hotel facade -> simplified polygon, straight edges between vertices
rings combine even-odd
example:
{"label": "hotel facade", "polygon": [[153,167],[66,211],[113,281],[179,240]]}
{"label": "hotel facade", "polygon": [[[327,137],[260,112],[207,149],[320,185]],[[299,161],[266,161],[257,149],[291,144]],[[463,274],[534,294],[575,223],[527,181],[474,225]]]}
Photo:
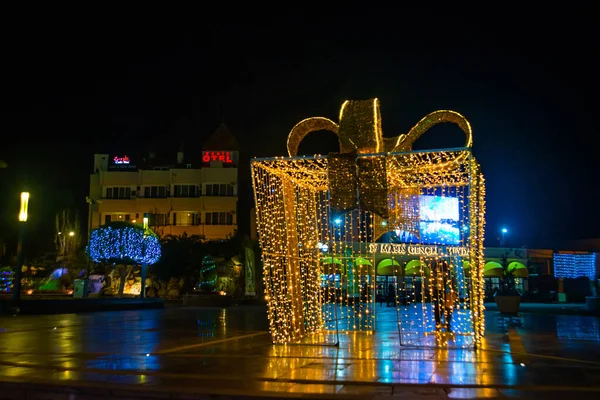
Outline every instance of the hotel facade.
{"label": "hotel facade", "polygon": [[149,227],[159,235],[202,235],[208,240],[222,240],[234,234],[237,228],[238,180],[239,145],[225,125],[221,125],[201,149],[185,152],[181,149],[170,157],[162,158],[152,152],[136,161],[125,154],[94,154],[94,171],[90,177],[90,188],[87,200],[89,207],[89,225],[91,230],[112,221],[127,221],[141,224],[146,213],[149,219]]}

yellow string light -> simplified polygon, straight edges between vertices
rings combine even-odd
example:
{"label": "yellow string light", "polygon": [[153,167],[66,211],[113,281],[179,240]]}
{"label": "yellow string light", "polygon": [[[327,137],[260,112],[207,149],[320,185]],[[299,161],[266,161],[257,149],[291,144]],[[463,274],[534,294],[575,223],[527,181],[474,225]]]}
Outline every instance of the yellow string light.
{"label": "yellow string light", "polygon": [[[467,147],[472,143],[471,128],[467,120],[453,111],[439,111],[426,116],[407,134],[391,139],[383,138],[378,100],[364,101],[346,101],[342,107],[339,125],[324,118],[306,119],[294,127],[288,139],[289,157],[252,160],[252,175],[257,211],[257,226],[264,264],[264,279],[271,335],[275,343],[297,342],[313,334],[339,330],[343,332],[374,332],[375,326],[377,263],[384,258],[394,259],[393,270],[397,304],[400,300],[399,293],[408,295],[407,306],[399,306],[399,332],[404,344],[422,344],[432,337],[436,346],[447,346],[461,335],[470,339],[460,343],[479,346],[484,330],[483,240],[485,208],[485,189],[483,175],[469,148],[443,151],[391,153],[384,150],[409,150],[412,143],[430,127],[441,122],[455,122],[467,135]],[[461,244],[454,247],[433,242],[424,247],[422,237],[414,244],[374,244],[382,234],[398,230],[419,237],[419,199],[423,194],[457,198],[460,206],[461,225],[469,229],[461,232]],[[338,135],[343,157],[331,156],[294,157],[300,142],[311,130],[331,129]],[[432,317],[436,309],[443,310],[443,320],[452,317],[453,332],[444,332]],[[405,269],[410,258],[419,260],[419,268],[407,277]],[[470,266],[469,277],[465,268],[467,260]]]}

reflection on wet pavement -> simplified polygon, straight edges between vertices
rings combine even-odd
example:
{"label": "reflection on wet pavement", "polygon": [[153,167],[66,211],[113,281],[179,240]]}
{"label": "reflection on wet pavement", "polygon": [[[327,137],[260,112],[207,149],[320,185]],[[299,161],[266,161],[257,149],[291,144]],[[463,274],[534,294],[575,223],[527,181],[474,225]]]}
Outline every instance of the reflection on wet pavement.
{"label": "reflection on wet pavement", "polygon": [[151,388],[194,388],[211,391],[240,389],[246,392],[325,393],[368,395],[390,395],[401,387],[427,384],[427,390],[438,390],[437,395],[453,398],[497,396],[504,389],[503,395],[510,396],[509,388],[600,390],[600,326],[598,317],[525,314],[514,320],[501,319],[497,312],[486,312],[487,334],[480,350],[451,348],[441,349],[400,346],[395,309],[378,309],[376,333],[325,334],[311,338],[303,345],[271,345],[265,310],[260,307],[225,308],[168,308],[164,310],[129,311],[74,315],[0,317],[0,378],[70,382],[81,381],[109,384],[133,384]]}

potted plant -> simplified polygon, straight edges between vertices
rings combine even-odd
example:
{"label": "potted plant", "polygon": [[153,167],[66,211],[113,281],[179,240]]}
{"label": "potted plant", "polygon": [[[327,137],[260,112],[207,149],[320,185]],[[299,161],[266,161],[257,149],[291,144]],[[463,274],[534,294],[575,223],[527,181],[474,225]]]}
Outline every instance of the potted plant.
{"label": "potted plant", "polygon": [[515,277],[513,272],[508,269],[508,265],[506,256],[505,254],[502,261],[503,272],[500,283],[499,290],[494,295],[494,299],[499,311],[503,314],[517,314],[519,310],[521,299],[521,295],[515,285]]}

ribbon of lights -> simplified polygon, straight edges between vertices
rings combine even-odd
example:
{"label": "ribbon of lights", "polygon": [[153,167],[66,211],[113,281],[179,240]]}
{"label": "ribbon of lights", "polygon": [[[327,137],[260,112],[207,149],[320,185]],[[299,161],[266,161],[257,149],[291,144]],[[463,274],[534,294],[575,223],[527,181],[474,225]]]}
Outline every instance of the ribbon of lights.
{"label": "ribbon of lights", "polygon": [[[292,129],[288,138],[289,156],[252,160],[251,167],[257,214],[257,227],[264,265],[263,277],[272,339],[275,343],[297,343],[312,334],[338,330],[345,332],[373,332],[375,328],[376,280],[382,262],[392,265],[401,340],[403,344],[446,346],[452,344],[463,347],[480,344],[484,329],[483,239],[485,208],[485,189],[480,167],[471,154],[472,135],[470,124],[460,114],[450,111],[437,111],[422,119],[408,134],[389,139],[382,136],[378,100],[344,102],[339,124],[321,117],[303,120]],[[419,199],[423,196],[453,197],[460,208],[460,240],[448,249],[437,236],[427,237],[420,227]],[[432,126],[443,121],[457,124],[467,135],[466,148],[438,151],[410,151],[412,143]],[[329,129],[339,136],[341,153],[346,157],[320,155],[297,157],[298,145],[309,132]],[[402,233],[414,241],[396,244],[380,243],[383,237],[392,232]],[[443,327],[441,321],[450,321],[451,331]]]}
{"label": "ribbon of lights", "polygon": [[138,264],[153,265],[160,259],[161,253],[161,248],[158,236],[148,229],[144,230],[141,226],[116,222],[109,225],[92,230],[90,238],[90,243],[88,247],[89,254],[94,262],[100,262],[112,264]]}

